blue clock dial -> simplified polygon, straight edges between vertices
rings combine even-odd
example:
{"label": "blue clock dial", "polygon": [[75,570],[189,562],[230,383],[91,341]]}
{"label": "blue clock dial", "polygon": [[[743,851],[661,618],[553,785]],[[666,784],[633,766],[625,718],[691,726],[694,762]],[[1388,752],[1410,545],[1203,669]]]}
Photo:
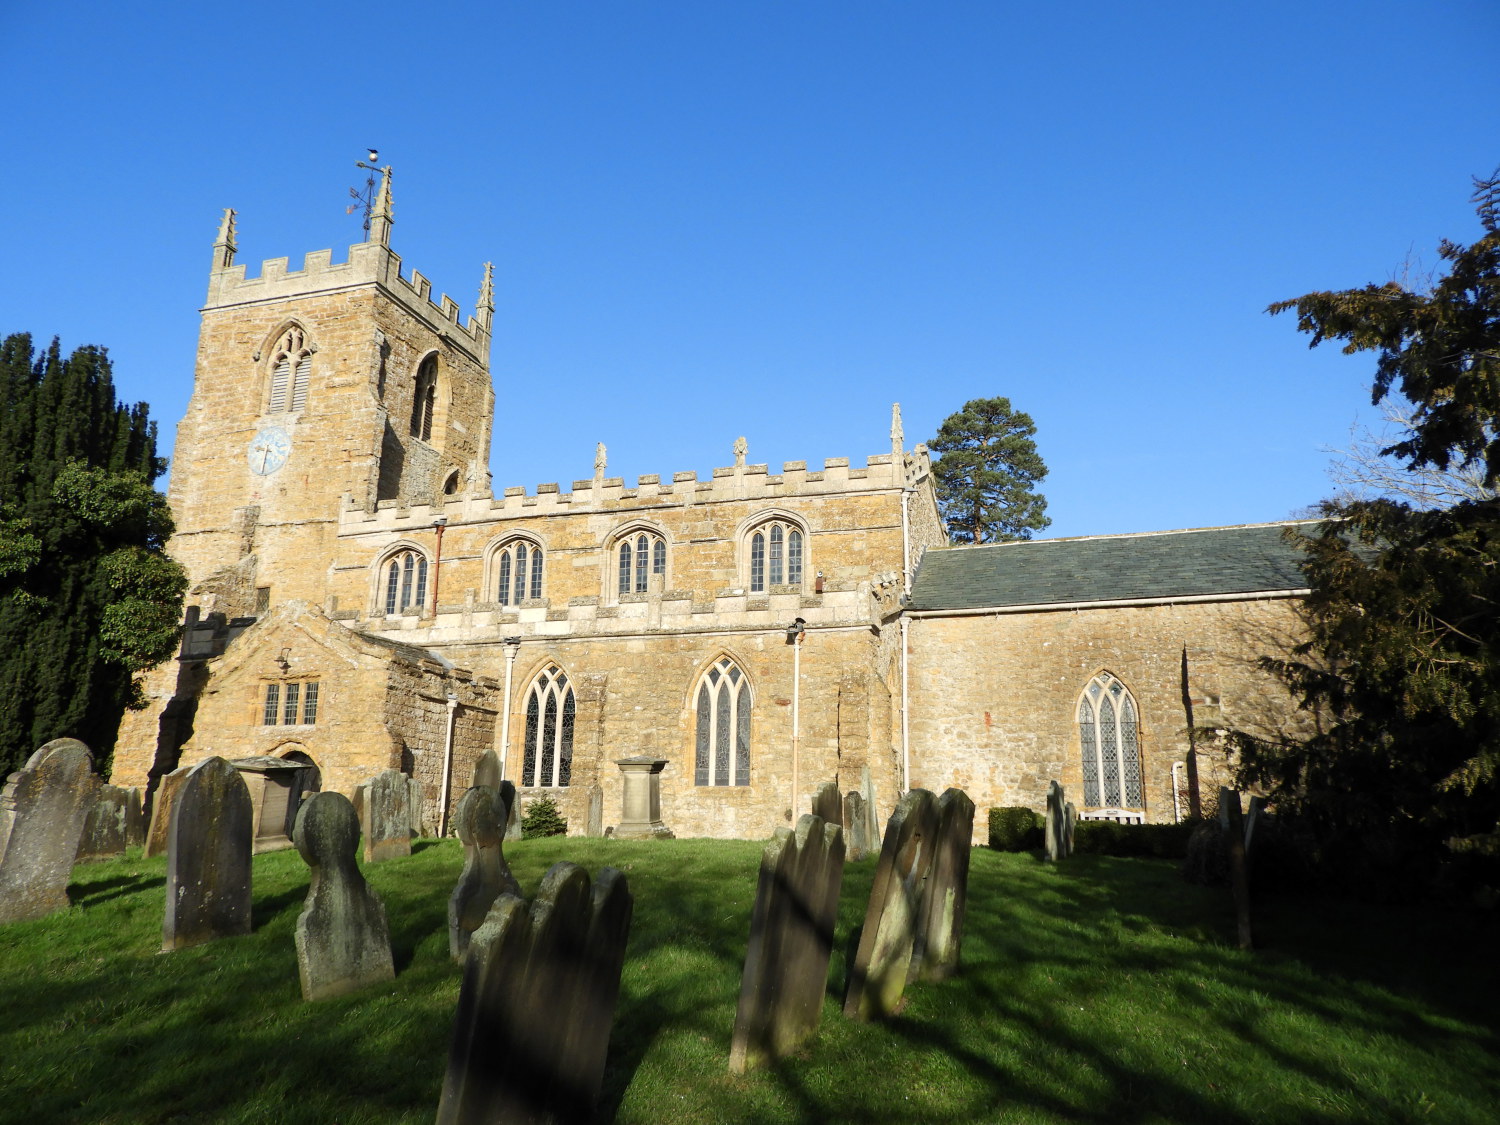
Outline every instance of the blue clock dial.
{"label": "blue clock dial", "polygon": [[286,461],[291,449],[291,443],[288,434],[282,428],[272,426],[260,430],[251,441],[246,454],[249,466],[254,474],[266,476],[277,471]]}

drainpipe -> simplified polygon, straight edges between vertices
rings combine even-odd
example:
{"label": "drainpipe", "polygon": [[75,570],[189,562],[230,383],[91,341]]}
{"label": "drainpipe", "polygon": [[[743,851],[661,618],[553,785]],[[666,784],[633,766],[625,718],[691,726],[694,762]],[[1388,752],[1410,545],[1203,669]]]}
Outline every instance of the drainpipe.
{"label": "drainpipe", "polygon": [[901,666],[901,741],[902,747],[903,793],[911,790],[910,766],[909,718],[908,655],[908,619],[903,613],[900,623]]}
{"label": "drainpipe", "polygon": [[787,630],[787,643],[794,647],[792,716],[792,772],[791,819],[794,826],[798,819],[798,802],[800,762],[800,648],[806,632],[804,619],[798,617]]}
{"label": "drainpipe", "polygon": [[435,620],[438,602],[438,592],[441,561],[443,536],[447,520],[446,516],[439,516],[434,521],[433,525],[436,530],[436,540],[432,587],[432,615]]}
{"label": "drainpipe", "polygon": [[1181,823],[1182,819],[1180,797],[1179,770],[1185,768],[1186,762],[1179,761],[1172,764],[1171,773],[1171,780],[1173,793],[1174,823]]}
{"label": "drainpipe", "polygon": [[453,759],[453,748],[455,721],[458,699],[456,693],[450,690],[447,696],[447,712],[444,757],[444,765],[441,798],[439,838],[448,835],[448,819]]}
{"label": "drainpipe", "polygon": [[504,638],[506,657],[506,664],[504,682],[504,699],[501,724],[500,743],[500,776],[503,780],[506,776],[508,756],[513,669],[521,641],[520,637],[513,636]]}

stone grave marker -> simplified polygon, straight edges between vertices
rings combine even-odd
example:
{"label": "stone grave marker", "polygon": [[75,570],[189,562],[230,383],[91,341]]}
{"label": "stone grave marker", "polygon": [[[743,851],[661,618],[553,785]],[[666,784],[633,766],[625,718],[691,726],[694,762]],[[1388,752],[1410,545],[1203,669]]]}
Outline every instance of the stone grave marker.
{"label": "stone grave marker", "polygon": [[670,761],[647,755],[639,755],[616,761],[623,775],[622,818],[615,831],[616,838],[673,838],[674,834],[661,821],[660,774]]}
{"label": "stone grave marker", "polygon": [[362,785],[364,810],[360,821],[364,837],[364,862],[378,862],[411,855],[411,835],[412,815],[408,779],[396,769],[386,769]]}
{"label": "stone grave marker", "polygon": [[872,849],[865,810],[864,798],[860,792],[852,790],[844,796],[844,819],[846,843],[846,858],[852,862],[861,861],[868,857]]}
{"label": "stone grave marker", "polygon": [[1253,949],[1249,876],[1246,858],[1246,840],[1239,791],[1222,786],[1219,796],[1219,821],[1227,846],[1229,875],[1236,912],[1238,946],[1242,949]]}
{"label": "stone grave marker", "polygon": [[232,759],[231,763],[239,771],[251,795],[254,823],[253,850],[257,853],[287,849],[293,846],[292,834],[304,793],[311,790],[313,767],[302,762],[266,755]]}
{"label": "stone grave marker", "polygon": [[306,903],[297,921],[295,939],[303,999],[312,1001],[341,995],[395,977],[388,925],[382,902],[368,886],[357,864],[360,828],[352,803],[339,792],[313,793],[301,806],[294,829],[295,846],[312,871]]}
{"label": "stone grave marker", "polygon": [[515,792],[514,784],[509,781],[504,781],[500,784],[502,790],[509,786],[508,811],[505,827],[504,840],[509,841],[520,841],[523,837],[521,823],[520,802]]}
{"label": "stone grave marker", "polygon": [[495,900],[504,892],[520,896],[520,888],[504,859],[502,847],[509,806],[515,795],[514,787],[507,785],[501,792],[484,785],[470,788],[459,801],[455,816],[456,833],[464,846],[464,865],[448,905],[450,953],[455,960],[462,960],[474,931],[482,924]]}
{"label": "stone grave marker", "polygon": [[931,865],[934,837],[937,827],[936,802],[931,792],[915,788],[901,798],[887,825],[859,944],[849,977],[844,1007],[845,1016],[857,1019],[879,1018],[893,1013],[902,999],[910,970],[923,888]]}
{"label": "stone grave marker", "polygon": [[870,851],[876,850],[881,839],[881,826],[876,802],[874,785],[869,767],[865,765],[861,771],[861,783],[860,794],[864,801],[864,808],[866,819],[866,837]]}
{"label": "stone grave marker", "polygon": [[154,797],[151,819],[145,845],[145,857],[150,858],[167,854],[168,838],[172,812],[180,785],[193,767],[183,766],[159,778]]}
{"label": "stone grave marker", "polygon": [[816,1033],[821,1016],[844,864],[843,830],[814,815],[802,815],[795,831],[780,827],[763,851],[730,1055],[729,1069],[736,1074],[788,1055]]}
{"label": "stone grave marker", "polygon": [[633,907],[625,876],[605,867],[591,889],[588,874],[575,864],[558,863],[546,875],[531,906],[517,896],[502,893],[473,937],[465,960],[453,1035],[437,1118],[438,1125],[490,1125],[497,1122],[588,1122],[597,1104]]}
{"label": "stone grave marker", "polygon": [[425,815],[425,804],[423,786],[419,779],[409,776],[407,780],[410,814],[411,812],[411,836],[414,840],[427,834]]}
{"label": "stone grave marker", "polygon": [[1265,798],[1260,796],[1251,796],[1245,818],[1244,841],[1246,856],[1246,864],[1247,874],[1253,875],[1254,861],[1257,849],[1257,829],[1262,825],[1262,818],[1267,816],[1265,810],[1267,802]]}
{"label": "stone grave marker", "polygon": [[238,771],[226,760],[216,755],[190,768],[176,789],[168,833],[166,903],[163,933],[164,953],[222,938],[251,932],[251,866],[254,813],[249,790]]}
{"label": "stone grave marker", "polygon": [[930,870],[924,887],[913,949],[912,974],[922,980],[942,980],[952,976],[959,964],[964,920],[975,807],[964,791],[949,787],[936,802],[936,827]]}
{"label": "stone grave marker", "polygon": [[58,738],[43,745],[30,757],[23,768],[11,774],[0,794],[0,923],[41,917],[69,906],[66,890],[89,813],[95,803],[101,780],[93,773],[91,753],[81,741]]}
{"label": "stone grave marker", "polygon": [[829,824],[843,826],[843,813],[842,800],[836,781],[827,781],[818,786],[812,801],[812,814]]}
{"label": "stone grave marker", "polygon": [[1056,780],[1049,782],[1046,804],[1046,813],[1044,835],[1047,860],[1055,862],[1067,857],[1070,853],[1071,835],[1068,829],[1066,801],[1063,788]]}
{"label": "stone grave marker", "polygon": [[99,787],[97,799],[88,811],[75,862],[91,862],[124,856],[127,844],[127,827],[131,790],[102,783]]}
{"label": "stone grave marker", "polygon": [[145,841],[145,831],[146,827],[143,814],[142,793],[140,787],[132,787],[127,790],[126,823],[126,847],[142,846]]}
{"label": "stone grave marker", "polygon": [[498,792],[501,780],[501,763],[498,755],[495,750],[491,749],[481,754],[475,764],[472,777],[472,787],[486,787]]}
{"label": "stone grave marker", "polygon": [[1064,831],[1066,846],[1065,855],[1070,856],[1075,852],[1076,828],[1078,817],[1075,805],[1070,801],[1064,804]]}
{"label": "stone grave marker", "polygon": [[589,788],[589,796],[586,835],[595,838],[603,836],[604,829],[603,818],[603,788],[596,784]]}

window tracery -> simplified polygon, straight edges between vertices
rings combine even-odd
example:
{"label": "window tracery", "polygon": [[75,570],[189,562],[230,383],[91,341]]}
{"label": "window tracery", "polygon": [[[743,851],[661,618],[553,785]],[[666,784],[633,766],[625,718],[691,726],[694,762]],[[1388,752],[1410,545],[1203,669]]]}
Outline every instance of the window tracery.
{"label": "window tracery", "polygon": [[1102,672],[1091,679],[1080,698],[1077,715],[1081,750],[1084,791],[1083,804],[1088,807],[1142,808],[1143,802],[1137,709],[1131,693],[1118,679],[1106,672]]}
{"label": "window tracery", "polygon": [[646,593],[651,588],[651,577],[658,575],[665,576],[667,564],[667,549],[663,536],[650,531],[641,530],[628,532],[618,540],[615,552],[617,567],[616,594]]}
{"label": "window tracery", "polygon": [[570,783],[576,706],[574,691],[565,673],[552,663],[539,674],[528,691],[521,785],[525,787],[567,787]]}
{"label": "window tracery", "polygon": [[731,658],[725,657],[715,662],[702,677],[696,696],[695,784],[701,786],[749,786],[750,734],[752,699],[747,677]]}
{"label": "window tracery", "polygon": [[307,344],[303,328],[293,325],[282,335],[273,351],[270,392],[267,413],[279,413],[300,411],[306,406],[313,348]]}
{"label": "window tracery", "polygon": [[406,549],[392,556],[384,566],[384,611],[388,615],[413,611],[420,611],[425,602],[428,564],[425,556],[416,550]]}
{"label": "window tracery", "polygon": [[494,557],[495,572],[497,576],[495,600],[502,605],[517,605],[528,599],[542,598],[544,554],[542,547],[534,542],[524,539],[517,539],[504,544]]}
{"label": "window tracery", "polygon": [[805,533],[799,525],[782,517],[758,525],[750,535],[748,545],[748,572],[747,585],[751,593],[766,593],[770,588],[780,586],[801,586],[805,569]]}

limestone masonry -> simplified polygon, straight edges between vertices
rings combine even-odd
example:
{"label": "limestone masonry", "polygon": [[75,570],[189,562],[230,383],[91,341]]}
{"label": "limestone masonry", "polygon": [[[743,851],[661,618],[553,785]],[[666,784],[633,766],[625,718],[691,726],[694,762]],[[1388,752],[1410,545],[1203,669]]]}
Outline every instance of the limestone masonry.
{"label": "limestone masonry", "polygon": [[1211,731],[1232,722],[1273,728],[1291,720],[1287,700],[1254,663],[1295,638],[1300,576],[1278,526],[947,549],[925,447],[907,450],[895,410],[887,448],[864,458],[751,465],[742,439],[713,475],[610,477],[602,445],[589,478],[492,493],[487,469],[496,401],[488,368],[494,297],[485,265],[474,316],[467,318],[389,248],[394,208],[386,169],[367,240],[335,264],[330,251],[265,262],[256,278],[236,263],[236,215],[226,210],[214,247],[190,404],[179,427],[169,497],[178,525],[170,546],[192,582],[181,655],[150,674],[148,710],[127,714],[114,755],[114,783],[155,788],[165,773],[214,757],[283,757],[315,767],[313,786],[345,792],[387,768],[419,782],[424,824],[448,831],[482,753],[493,749],[525,806],[543,794],[553,797],[575,834],[586,831],[591,788],[602,788],[605,824],[621,820],[623,758],[661,758],[661,820],[676,836],[766,837],[801,814],[823,782],[855,790],[868,767],[882,824],[906,789],[962,787],[982,810],[1001,803],[1042,807],[1051,778],[1078,795],[1081,814],[1160,822],[1186,813],[1193,784],[1214,786],[1225,768]]}

